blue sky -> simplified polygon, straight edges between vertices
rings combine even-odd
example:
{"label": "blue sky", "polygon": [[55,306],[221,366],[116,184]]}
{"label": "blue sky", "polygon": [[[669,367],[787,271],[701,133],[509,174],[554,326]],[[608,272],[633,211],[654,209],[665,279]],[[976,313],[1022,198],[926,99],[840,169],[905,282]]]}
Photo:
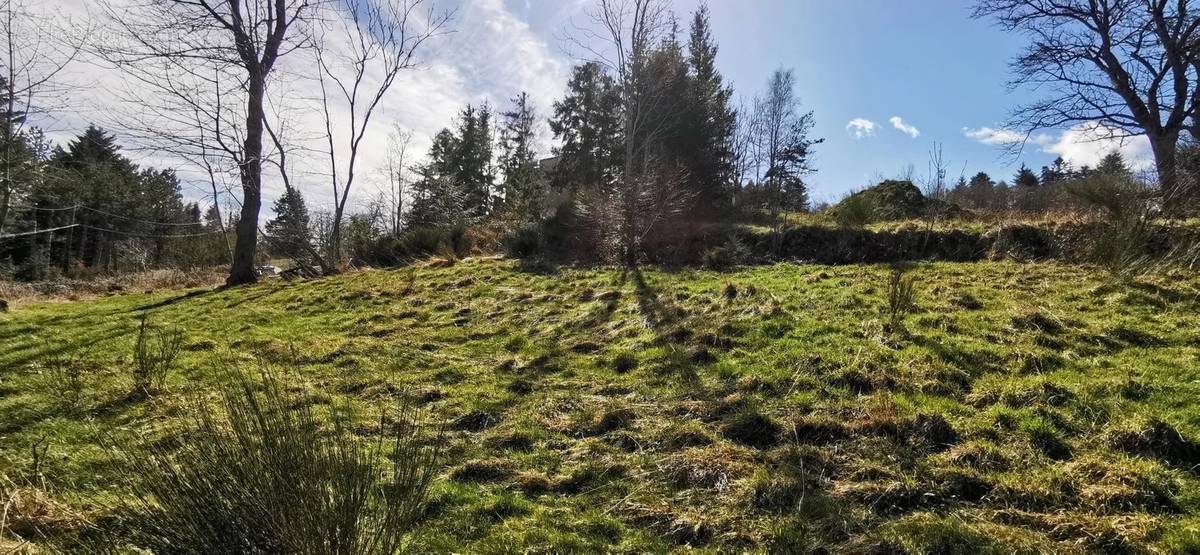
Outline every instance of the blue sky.
{"label": "blue sky", "polygon": [[[1016,160],[998,144],[1013,132],[1001,127],[1013,106],[1035,97],[1036,91],[1008,89],[1008,64],[1024,43],[1022,37],[1001,31],[989,21],[970,18],[970,2],[937,0],[710,0],[711,24],[720,47],[719,68],[740,95],[749,98],[758,92],[775,67],[795,69],[799,93],[806,109],[815,111],[816,134],[826,140],[817,150],[817,174],[810,179],[814,199],[833,200],[882,176],[896,176],[912,163],[918,176],[926,174],[930,149],[938,141],[950,166],[950,179],[984,170],[998,179],[1010,179],[1022,162],[1037,170],[1060,154],[1084,165],[1119,145],[1082,139],[1083,133],[1052,129],[1036,135]],[[508,5],[553,45],[571,28],[564,20],[563,2],[548,0],[508,0]],[[685,24],[699,1],[677,0],[674,9]],[[1134,142],[1120,147],[1131,158],[1145,159],[1144,145]],[[873,132],[859,131],[858,136],[846,126],[855,119],[874,123]],[[915,136],[897,129],[890,121],[896,117],[919,133]],[[587,18],[576,12],[567,21],[582,22]]]}

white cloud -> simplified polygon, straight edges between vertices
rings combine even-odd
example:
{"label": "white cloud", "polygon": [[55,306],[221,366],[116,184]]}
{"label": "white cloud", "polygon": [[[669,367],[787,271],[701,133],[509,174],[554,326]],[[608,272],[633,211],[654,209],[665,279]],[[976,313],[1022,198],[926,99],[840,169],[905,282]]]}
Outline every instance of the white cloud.
{"label": "white cloud", "polygon": [[907,123],[899,116],[894,116],[888,120],[894,128],[908,135],[915,140],[920,135],[920,131],[915,127]]}
{"label": "white cloud", "polygon": [[1145,136],[1116,138],[1112,130],[1096,124],[1080,124],[1065,131],[1055,140],[1046,142],[1040,149],[1044,152],[1060,156],[1075,167],[1088,166],[1095,167],[1107,153],[1118,151],[1132,170],[1139,171],[1153,169],[1153,156],[1149,141]]}
{"label": "white cloud", "polygon": [[976,129],[962,128],[963,135],[986,145],[1001,146],[1015,145],[1024,142],[1034,145],[1042,152],[1059,156],[1074,166],[1096,166],[1105,155],[1114,151],[1120,152],[1131,168],[1137,171],[1153,168],[1153,157],[1148,140],[1144,137],[1118,137],[1121,133],[1097,124],[1083,123],[1063,131],[1056,136],[1046,133],[1040,133],[1026,138],[1025,134],[1011,129],[984,127]]}
{"label": "white cloud", "polygon": [[877,125],[875,122],[864,118],[855,118],[846,124],[846,130],[857,139],[869,138],[874,136]]}
{"label": "white cloud", "polygon": [[974,129],[963,127],[962,132],[965,137],[975,140],[983,144],[993,146],[1012,145],[1026,142],[1041,146],[1051,143],[1055,140],[1047,134],[1027,135],[1018,131],[1002,128],[985,127]]}
{"label": "white cloud", "polygon": [[1015,131],[1007,129],[999,129],[988,127],[982,127],[978,129],[971,129],[963,127],[962,131],[964,136],[987,145],[1005,145],[1023,142],[1026,138],[1025,134]]}

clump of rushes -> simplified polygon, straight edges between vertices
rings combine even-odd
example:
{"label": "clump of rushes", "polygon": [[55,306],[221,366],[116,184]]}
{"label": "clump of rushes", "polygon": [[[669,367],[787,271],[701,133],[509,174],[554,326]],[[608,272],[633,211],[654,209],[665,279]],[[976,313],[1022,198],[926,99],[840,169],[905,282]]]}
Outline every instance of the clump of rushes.
{"label": "clump of rushes", "polygon": [[184,429],[170,441],[158,441],[139,448],[116,447],[129,464],[130,494],[122,514],[134,544],[158,553],[330,553],[357,554],[396,553],[421,512],[428,489],[440,462],[439,448],[422,446],[419,422],[407,404],[394,417],[382,418],[378,437],[364,442],[350,433],[349,410],[334,410],[331,425],[325,425],[300,395],[285,387],[275,372],[263,371],[255,377],[233,369],[222,387],[218,411],[194,398]]}
{"label": "clump of rushes", "polygon": [[887,315],[891,331],[899,333],[904,331],[904,318],[914,309],[914,280],[912,276],[907,274],[908,268],[902,265],[893,265],[889,274],[887,290]]}
{"label": "clump of rushes", "polygon": [[183,347],[184,337],[182,330],[176,327],[163,329],[154,328],[150,326],[147,315],[143,314],[139,326],[133,354],[133,380],[135,393],[147,396],[153,395],[163,388],[168,374]]}

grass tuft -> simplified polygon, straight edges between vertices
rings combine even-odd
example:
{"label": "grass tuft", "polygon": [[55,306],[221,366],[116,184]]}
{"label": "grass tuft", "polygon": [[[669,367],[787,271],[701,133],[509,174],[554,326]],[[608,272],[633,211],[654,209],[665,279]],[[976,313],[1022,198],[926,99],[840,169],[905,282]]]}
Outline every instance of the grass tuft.
{"label": "grass tuft", "polygon": [[150,444],[136,450],[120,448],[130,466],[131,492],[124,520],[136,545],[157,552],[232,553],[239,552],[347,553],[352,554],[394,553],[421,513],[422,502],[438,466],[438,450],[420,445],[420,429],[412,412],[404,406],[390,419],[392,431],[382,431],[370,445],[352,435],[345,411],[335,411],[331,429],[324,426],[309,404],[304,402],[271,370],[254,377],[234,368],[221,388],[222,410],[216,415],[197,403],[176,442]]}

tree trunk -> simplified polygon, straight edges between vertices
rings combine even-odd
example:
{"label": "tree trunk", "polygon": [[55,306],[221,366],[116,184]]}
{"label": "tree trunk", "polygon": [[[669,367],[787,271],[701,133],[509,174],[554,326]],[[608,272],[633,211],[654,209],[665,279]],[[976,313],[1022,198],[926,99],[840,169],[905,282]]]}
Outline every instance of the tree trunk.
{"label": "tree trunk", "polygon": [[330,236],[330,250],[327,256],[330,261],[331,271],[342,268],[341,234],[342,218],[340,208],[335,215]]}
{"label": "tree trunk", "polygon": [[[3,233],[8,216],[11,194],[9,187],[12,185],[6,180],[3,189],[0,193],[0,220],[0,233]],[[7,159],[5,162],[7,166]]]}
{"label": "tree trunk", "polygon": [[246,134],[243,144],[243,159],[240,169],[240,175],[243,192],[243,199],[241,213],[236,229],[236,238],[230,274],[226,282],[227,286],[256,283],[255,263],[258,235],[258,218],[261,205],[262,147],[263,126],[264,76],[252,71],[249,81],[247,105]]}
{"label": "tree trunk", "polygon": [[1161,194],[1163,212],[1169,216],[1177,216],[1182,214],[1187,210],[1188,187],[1177,178],[1177,165],[1178,131],[1157,135],[1153,134],[1149,135],[1152,150],[1158,175]]}

